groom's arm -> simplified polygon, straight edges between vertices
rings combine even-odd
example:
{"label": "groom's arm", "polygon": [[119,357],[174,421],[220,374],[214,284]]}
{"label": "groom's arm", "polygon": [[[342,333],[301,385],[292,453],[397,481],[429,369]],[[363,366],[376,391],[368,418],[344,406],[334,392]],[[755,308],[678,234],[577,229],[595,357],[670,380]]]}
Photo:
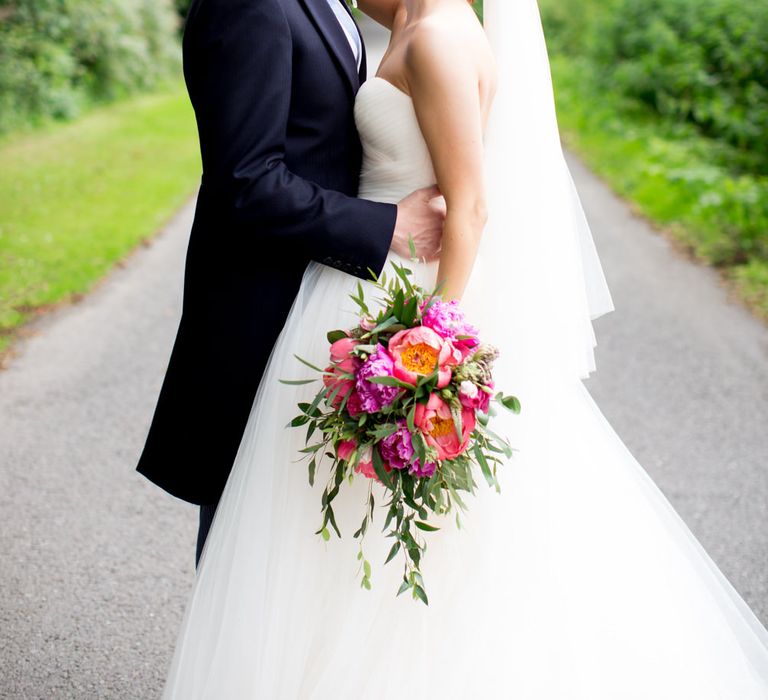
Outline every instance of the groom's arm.
{"label": "groom's arm", "polygon": [[252,226],[267,246],[279,239],[285,248],[303,250],[310,258],[365,278],[369,268],[378,273],[383,268],[397,221],[397,205],[370,202],[325,189],[293,173],[285,163],[285,144],[291,97],[292,43],[289,25],[278,0],[207,0],[207,12],[198,13],[193,31],[207,37],[203,43],[192,38],[186,50],[202,52],[194,59],[201,67],[197,80],[195,107],[206,132],[200,135],[205,148],[205,183],[230,203],[235,221]]}

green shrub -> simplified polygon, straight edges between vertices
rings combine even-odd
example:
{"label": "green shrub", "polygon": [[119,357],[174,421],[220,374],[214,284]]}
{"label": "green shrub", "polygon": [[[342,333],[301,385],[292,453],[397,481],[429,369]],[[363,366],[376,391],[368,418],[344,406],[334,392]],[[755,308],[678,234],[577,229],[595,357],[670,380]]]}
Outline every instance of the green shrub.
{"label": "green shrub", "polygon": [[[750,275],[751,299],[764,276],[765,264],[756,267],[756,261],[768,261],[768,177],[748,174],[736,175],[721,163],[720,151],[725,147],[720,142],[701,135],[692,124],[660,119],[650,108],[622,96],[602,91],[595,82],[583,79],[589,60],[555,55],[552,60],[560,126],[569,145],[620,194],[631,199],[643,214],[666,227],[701,259],[711,264],[738,271],[747,263],[762,272]],[[763,300],[768,301],[768,291],[766,287]]]}
{"label": "green shrub", "polygon": [[141,89],[151,88],[178,70],[179,55],[176,31],[178,20],[169,0],[0,0],[0,133],[41,118],[69,118],[75,116],[87,102],[108,100]]}
{"label": "green shrub", "polygon": [[740,3],[735,0],[621,0],[614,13],[607,15],[596,45],[595,59],[613,67],[612,81],[626,94],[640,99],[662,115],[691,121],[704,133],[727,141],[743,152],[745,167],[768,173],[768,3]]}
{"label": "green shrub", "polygon": [[768,174],[768,3],[744,3],[737,0],[604,0],[542,0],[542,15],[550,47],[554,52],[591,58],[591,67],[585,77],[598,80],[602,88],[642,101],[662,116],[692,122],[702,133],[734,146],[733,152],[723,152],[735,169],[762,174]]}
{"label": "green shrub", "polygon": [[186,17],[188,11],[191,4],[191,0],[174,0],[174,5],[177,12],[181,18]]}
{"label": "green shrub", "polygon": [[572,56],[586,55],[590,52],[599,22],[611,9],[616,0],[540,0],[539,4],[541,17],[546,36],[549,52],[561,53]]}

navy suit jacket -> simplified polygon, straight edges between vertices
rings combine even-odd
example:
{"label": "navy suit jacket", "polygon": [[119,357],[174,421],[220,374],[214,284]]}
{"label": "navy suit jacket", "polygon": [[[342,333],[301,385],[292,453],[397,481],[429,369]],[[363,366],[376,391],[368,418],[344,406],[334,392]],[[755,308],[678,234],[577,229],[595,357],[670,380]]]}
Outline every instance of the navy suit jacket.
{"label": "navy suit jacket", "polygon": [[354,98],[366,72],[364,60],[359,74],[351,47],[326,0],[195,0],[190,8],[183,41],[185,78],[198,125],[203,174],[186,262],[183,314],[164,383],[138,470],[178,498],[206,505],[218,500],[232,466],[265,365],[298,290],[307,263],[313,260],[365,278],[369,268],[379,273],[385,262],[396,220],[396,206],[356,199],[362,152],[353,117]]}

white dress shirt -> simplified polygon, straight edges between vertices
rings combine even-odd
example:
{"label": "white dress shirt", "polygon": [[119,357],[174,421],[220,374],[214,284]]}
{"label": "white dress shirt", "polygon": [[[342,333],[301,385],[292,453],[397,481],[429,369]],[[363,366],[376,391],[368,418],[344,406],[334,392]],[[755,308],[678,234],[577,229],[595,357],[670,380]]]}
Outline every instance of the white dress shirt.
{"label": "white dress shirt", "polygon": [[345,0],[327,0],[330,6],[339,22],[350,45],[356,61],[358,70],[361,66],[363,46],[361,38],[358,30],[356,24],[347,11],[341,4]]}

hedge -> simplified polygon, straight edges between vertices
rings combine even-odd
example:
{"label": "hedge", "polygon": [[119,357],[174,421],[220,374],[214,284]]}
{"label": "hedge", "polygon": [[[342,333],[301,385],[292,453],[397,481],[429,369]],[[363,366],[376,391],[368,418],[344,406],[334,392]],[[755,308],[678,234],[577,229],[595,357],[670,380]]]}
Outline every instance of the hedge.
{"label": "hedge", "polygon": [[730,0],[539,0],[551,58],[559,118],[565,141],[610,185],[704,261],[720,268],[753,308],[768,318],[768,4],[739,4]]}
{"label": "hedge", "polygon": [[170,0],[0,0],[0,133],[46,118],[66,119],[77,116],[88,103],[107,101],[136,91],[150,89],[179,71],[180,59],[177,32],[179,19]]}
{"label": "hedge", "polygon": [[620,0],[614,12],[607,14],[594,43],[594,59],[612,68],[606,77],[611,84],[619,86],[623,93],[647,104],[662,116],[686,120],[696,125],[702,133],[730,143],[738,149],[742,157],[741,167],[768,175],[768,3],[736,0]]}
{"label": "hedge", "polygon": [[768,174],[768,3],[745,3],[738,0],[592,0],[542,0],[542,14],[551,48],[556,53],[589,58],[593,68],[589,75],[603,88],[642,102],[663,117],[692,123],[702,134],[731,145],[733,149],[719,154],[735,169],[758,174]]}

